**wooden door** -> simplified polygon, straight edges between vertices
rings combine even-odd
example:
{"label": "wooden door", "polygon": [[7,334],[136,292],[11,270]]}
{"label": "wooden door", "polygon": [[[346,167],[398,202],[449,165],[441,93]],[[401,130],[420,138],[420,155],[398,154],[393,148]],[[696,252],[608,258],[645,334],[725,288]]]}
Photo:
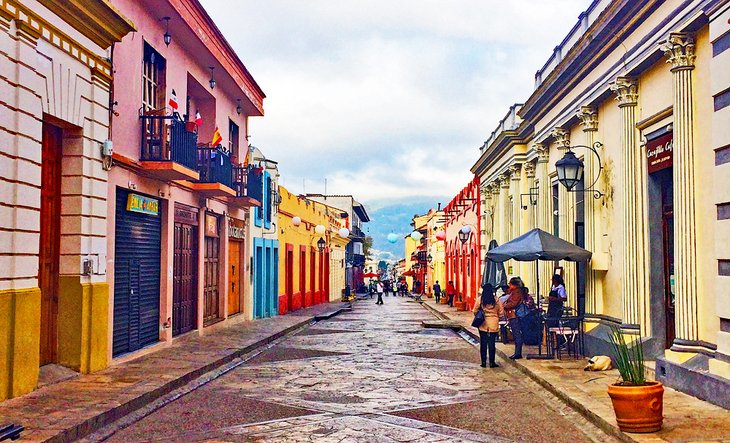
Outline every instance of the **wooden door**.
{"label": "wooden door", "polygon": [[207,323],[213,322],[219,318],[218,298],[219,292],[219,238],[215,237],[205,237],[205,258],[204,271],[205,275],[204,286],[204,322]]}
{"label": "wooden door", "polygon": [[237,241],[229,241],[229,280],[228,303],[228,314],[229,316],[240,312],[240,295],[241,291],[240,286],[240,247],[241,243]]}
{"label": "wooden door", "polygon": [[285,276],[286,282],[285,288],[286,294],[286,300],[287,306],[286,311],[289,312],[293,310],[293,297],[294,289],[293,291],[294,280],[293,276],[294,258],[293,248],[289,245],[287,245],[286,254]]}
{"label": "wooden door", "polygon": [[57,329],[60,247],[61,171],[61,151],[62,133],[61,129],[43,122],[42,137],[41,196],[39,256],[39,269],[38,276],[41,293],[41,313],[40,364],[44,365],[56,361],[57,339]]}
{"label": "wooden door", "polygon": [[185,333],[196,328],[197,322],[197,303],[198,237],[198,231],[197,226],[176,222],[174,226],[174,251],[173,274],[173,336]]}

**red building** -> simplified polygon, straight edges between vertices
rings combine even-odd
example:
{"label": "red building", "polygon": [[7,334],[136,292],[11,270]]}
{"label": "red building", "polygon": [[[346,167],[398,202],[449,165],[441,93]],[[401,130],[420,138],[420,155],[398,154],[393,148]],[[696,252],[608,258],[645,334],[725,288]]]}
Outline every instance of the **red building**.
{"label": "red building", "polygon": [[475,176],[444,208],[446,239],[445,259],[446,263],[446,280],[453,282],[457,291],[455,306],[460,309],[470,309],[473,305],[480,292],[481,268],[481,218],[479,177]]}

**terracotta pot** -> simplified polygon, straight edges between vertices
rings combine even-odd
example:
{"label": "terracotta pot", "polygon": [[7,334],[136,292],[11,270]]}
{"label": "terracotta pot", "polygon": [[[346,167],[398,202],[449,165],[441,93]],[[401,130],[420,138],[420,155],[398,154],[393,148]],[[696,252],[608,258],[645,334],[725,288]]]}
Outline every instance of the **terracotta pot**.
{"label": "terracotta pot", "polygon": [[440,304],[447,304],[448,302],[448,296],[442,296],[440,300]]}
{"label": "terracotta pot", "polygon": [[659,431],[662,427],[663,415],[663,397],[664,389],[661,382],[648,382],[645,386],[637,386],[612,384],[608,386],[608,393],[611,398],[618,425],[621,431],[635,433],[647,433]]}
{"label": "terracotta pot", "polygon": [[465,311],[466,309],[466,302],[456,301],[455,300],[454,305],[458,312],[459,311]]}

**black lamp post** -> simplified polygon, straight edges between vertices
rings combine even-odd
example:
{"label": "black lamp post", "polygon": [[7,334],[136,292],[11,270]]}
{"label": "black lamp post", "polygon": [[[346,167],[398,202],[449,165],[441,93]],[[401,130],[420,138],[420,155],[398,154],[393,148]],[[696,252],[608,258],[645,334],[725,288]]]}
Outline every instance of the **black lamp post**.
{"label": "black lamp post", "polygon": [[169,32],[169,22],[171,18],[166,16],[161,19],[166,22],[166,30],[164,34],[163,35],[163,40],[166,46],[169,47],[172,38],[170,33]]}
{"label": "black lamp post", "polygon": [[[592,188],[597,182],[603,168],[601,162],[597,149],[603,145],[599,142],[595,142],[593,146],[578,145],[569,147],[563,157],[556,162],[556,171],[559,182],[570,192],[593,192],[595,200],[604,195],[599,191]],[[597,156],[599,167],[599,171],[590,187],[583,189],[574,189],[577,184],[583,180],[584,176],[584,165],[582,161],[576,157],[572,150],[575,148],[583,148],[591,151]]]}
{"label": "black lamp post", "polygon": [[320,253],[322,253],[323,252],[326,245],[326,243],[324,239],[320,237],[320,238],[317,243],[317,246]]}

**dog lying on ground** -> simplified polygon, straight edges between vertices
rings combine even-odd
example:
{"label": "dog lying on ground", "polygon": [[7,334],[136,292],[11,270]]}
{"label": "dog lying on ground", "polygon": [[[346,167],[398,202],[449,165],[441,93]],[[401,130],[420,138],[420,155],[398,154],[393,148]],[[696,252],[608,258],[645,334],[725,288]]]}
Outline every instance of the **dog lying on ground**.
{"label": "dog lying on ground", "polygon": [[601,356],[595,356],[589,359],[588,364],[584,369],[586,371],[603,371],[612,369],[611,359],[607,356],[599,355]]}

